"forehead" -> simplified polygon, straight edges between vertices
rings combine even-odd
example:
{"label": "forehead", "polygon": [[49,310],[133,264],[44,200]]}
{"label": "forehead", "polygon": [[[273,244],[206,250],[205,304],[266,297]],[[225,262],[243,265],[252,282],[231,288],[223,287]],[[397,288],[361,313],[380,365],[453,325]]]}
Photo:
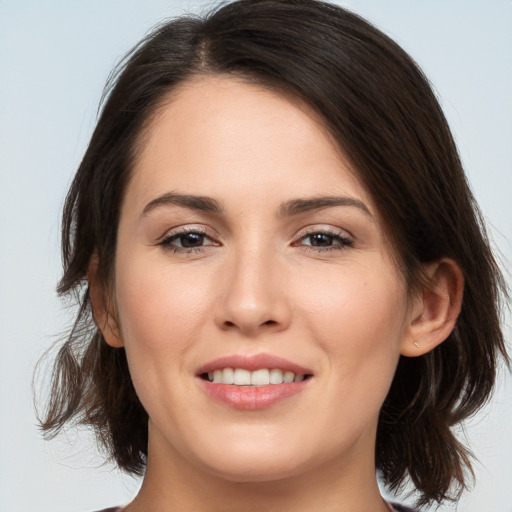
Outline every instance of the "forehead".
{"label": "forehead", "polygon": [[319,118],[311,109],[295,98],[281,95],[260,86],[225,77],[204,77],[181,85],[161,105],[148,124],[140,145],[128,194],[135,192],[146,200],[158,192],[156,188],[189,189],[197,194],[221,196],[230,191],[243,196],[268,195],[269,191],[301,196],[316,194],[350,193],[372,203],[347,159]]}

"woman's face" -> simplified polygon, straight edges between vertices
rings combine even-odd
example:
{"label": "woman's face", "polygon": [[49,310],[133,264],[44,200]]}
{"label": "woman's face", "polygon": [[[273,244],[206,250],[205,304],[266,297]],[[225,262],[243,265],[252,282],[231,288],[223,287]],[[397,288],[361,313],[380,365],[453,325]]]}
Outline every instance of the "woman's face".
{"label": "woman's face", "polygon": [[262,481],[292,476],[334,465],[340,468],[372,467],[378,414],[391,382],[410,321],[407,289],[390,258],[385,233],[374,204],[318,120],[304,106],[262,88],[226,78],[212,76],[181,86],[151,123],[122,205],[116,260],[115,298],[121,335],[106,336],[111,344],[124,344],[135,388],[150,418],[150,454],[218,476],[236,481]]}

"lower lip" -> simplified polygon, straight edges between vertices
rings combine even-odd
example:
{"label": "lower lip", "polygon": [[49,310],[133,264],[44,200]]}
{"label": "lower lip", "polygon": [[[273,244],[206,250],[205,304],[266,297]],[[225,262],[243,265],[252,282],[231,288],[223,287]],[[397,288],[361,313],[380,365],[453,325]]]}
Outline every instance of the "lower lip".
{"label": "lower lip", "polygon": [[217,384],[204,380],[200,379],[203,387],[210,397],[235,409],[250,410],[258,410],[268,408],[278,403],[303,391],[309,384],[309,379],[298,382],[278,384],[274,384],[262,386],[241,386],[222,384]]}

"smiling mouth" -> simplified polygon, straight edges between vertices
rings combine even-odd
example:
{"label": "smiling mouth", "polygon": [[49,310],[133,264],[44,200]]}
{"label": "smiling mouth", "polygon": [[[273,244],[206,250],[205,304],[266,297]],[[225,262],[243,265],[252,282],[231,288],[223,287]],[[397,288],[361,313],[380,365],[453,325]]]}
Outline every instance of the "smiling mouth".
{"label": "smiling mouth", "polygon": [[251,386],[255,387],[262,386],[283,384],[304,381],[312,376],[309,374],[296,374],[292,372],[276,368],[268,369],[264,368],[253,371],[241,368],[231,368],[226,368],[220,369],[200,374],[201,378],[214,384],[223,384],[239,386]]}

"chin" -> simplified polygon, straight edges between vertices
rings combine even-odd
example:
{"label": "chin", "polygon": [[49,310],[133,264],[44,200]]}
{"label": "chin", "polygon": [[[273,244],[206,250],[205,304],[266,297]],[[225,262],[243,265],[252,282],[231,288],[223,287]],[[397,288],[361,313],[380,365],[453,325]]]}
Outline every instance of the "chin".
{"label": "chin", "polygon": [[201,463],[207,472],[225,480],[240,483],[277,481],[296,476],[303,473],[315,465],[304,452],[303,446],[287,446],[282,441],[273,445],[268,443],[248,443],[246,439],[245,442],[226,444],[225,449],[220,445],[216,445],[214,451],[204,450],[198,453]]}
{"label": "chin", "polygon": [[281,460],[270,461],[267,459],[263,460],[249,460],[234,462],[228,466],[223,466],[217,465],[209,467],[210,473],[221,479],[237,483],[261,483],[282,480],[296,476],[304,472],[304,467],[300,464],[291,464]]}

